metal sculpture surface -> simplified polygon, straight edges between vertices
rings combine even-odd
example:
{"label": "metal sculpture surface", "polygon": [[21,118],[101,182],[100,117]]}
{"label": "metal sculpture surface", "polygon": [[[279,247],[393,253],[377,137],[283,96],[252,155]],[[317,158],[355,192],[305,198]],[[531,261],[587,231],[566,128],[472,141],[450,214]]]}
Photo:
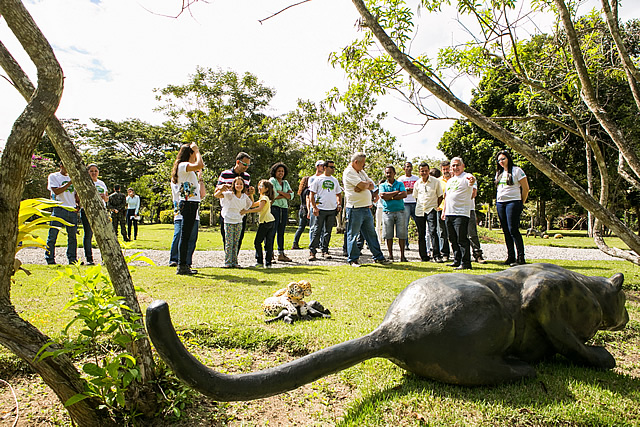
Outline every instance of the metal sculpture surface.
{"label": "metal sculpture surface", "polygon": [[442,274],[421,278],[408,285],[393,302],[380,326],[365,336],[332,346],[279,366],[248,374],[228,375],[217,372],[201,364],[182,345],[172,325],[167,304],[162,301],[154,301],[147,310],[147,328],[151,339],[160,355],[182,381],[204,394],[221,401],[246,400],[261,398],[290,390],[374,357],[383,357],[418,375],[448,383],[466,385],[494,384],[533,377],[537,373],[531,364],[558,353],[577,363],[607,370],[615,366],[615,359],[604,347],[584,345],[600,329],[619,330],[629,321],[622,289],[623,275],[617,274],[608,279],[600,277],[588,277],[551,264],[529,264],[486,275]]}

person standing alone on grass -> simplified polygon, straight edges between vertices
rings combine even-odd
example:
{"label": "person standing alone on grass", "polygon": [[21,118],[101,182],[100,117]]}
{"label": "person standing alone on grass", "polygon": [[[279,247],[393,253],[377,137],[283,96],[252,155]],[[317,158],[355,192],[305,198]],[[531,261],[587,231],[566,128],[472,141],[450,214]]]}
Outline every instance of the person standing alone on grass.
{"label": "person standing alone on grass", "polygon": [[288,202],[292,197],[294,193],[289,184],[285,179],[288,174],[288,169],[285,164],[281,162],[276,162],[270,169],[270,181],[274,188],[275,196],[271,208],[271,212],[275,219],[272,241],[275,241],[277,236],[278,261],[283,262],[291,262],[291,258],[287,257],[284,251],[284,239],[288,217]]}
{"label": "person standing alone on grass", "polygon": [[419,165],[420,179],[415,183],[413,191],[416,201],[416,222],[418,233],[418,245],[420,257],[422,261],[428,261],[432,258],[428,254],[426,241],[427,229],[431,243],[432,251],[433,261],[439,263],[443,262],[440,250],[439,238],[437,232],[438,214],[437,207],[443,202],[443,193],[440,181],[430,175],[429,166],[425,161]]}
{"label": "person standing alone on grass", "polygon": [[237,176],[231,185],[224,185],[217,188],[214,194],[214,197],[221,199],[222,215],[225,221],[224,225],[226,238],[225,243],[225,268],[240,268],[238,261],[239,243],[242,226],[243,215],[239,212],[250,208],[253,203],[251,199],[246,193],[246,185],[241,177]]}
{"label": "person standing alone on grass", "polygon": [[364,171],[366,160],[366,155],[360,152],[354,154],[349,165],[343,173],[343,186],[346,198],[345,202],[347,229],[347,251],[349,264],[354,267],[359,267],[360,248],[357,243],[358,235],[361,233],[368,245],[375,262],[386,266],[391,262],[385,258],[381,250],[375,230],[371,209],[372,203],[372,191],[375,186],[373,182]]}
{"label": "person standing alone on grass", "polygon": [[[495,183],[497,187],[497,201],[496,205],[501,227],[503,231],[507,248],[507,258],[504,263],[511,266],[522,265],[526,263],[523,240],[519,230],[520,216],[527,199],[529,191],[529,186],[527,178],[523,170],[513,164],[512,158],[509,152],[503,150],[496,155],[497,170],[495,178]],[[517,259],[514,249],[514,242],[517,252]]]}
{"label": "person standing alone on grass", "polygon": [[[252,160],[246,152],[239,152],[236,157],[235,164],[231,169],[225,170],[219,176],[216,187],[226,184],[231,185],[234,179],[238,176],[242,177],[247,187],[247,194],[252,197],[255,191],[254,187],[250,186],[250,176],[247,172]],[[243,219],[242,229],[240,237],[239,246],[241,247],[246,227],[247,218],[246,215]],[[220,226],[220,230],[224,244],[225,240],[224,223],[224,219],[221,215],[219,219]]]}
{"label": "person standing alone on grass", "polygon": [[[92,241],[93,233],[88,219],[84,209],[80,209],[80,216],[84,231],[83,246],[85,257],[85,261],[87,265],[94,265],[92,246]],[[92,163],[87,168],[89,174],[93,182],[100,197],[105,205],[108,200],[107,193],[108,195],[108,189],[104,182],[98,178],[99,174],[99,170],[97,165]]]}
{"label": "person standing alone on grass", "polygon": [[[240,211],[241,215],[258,212],[259,214],[259,224],[254,241],[256,263],[254,267],[260,267],[271,268],[273,256],[273,235],[272,231],[275,223],[275,219],[271,212],[271,204],[275,197],[275,192],[270,181],[262,179],[259,183],[258,187],[259,197],[258,201],[254,202],[250,209],[244,209]],[[262,245],[264,241],[264,245],[265,253],[263,254]]]}
{"label": "person standing alone on grass", "polygon": [[452,176],[448,179],[444,202],[444,206],[442,217],[445,221],[449,237],[454,254],[454,261],[450,266],[458,270],[471,269],[470,252],[470,244],[468,236],[468,225],[473,194],[473,187],[476,180],[472,175],[464,172],[464,161],[459,157],[454,157],[451,161]]}
{"label": "person standing alone on grass", "polygon": [[176,274],[181,275],[190,275],[198,273],[187,265],[187,257],[189,240],[197,217],[201,199],[200,185],[201,183],[196,172],[204,168],[204,164],[198,147],[195,143],[182,145],[173,166],[171,176],[171,182],[178,185],[178,209],[183,218],[179,248],[179,252],[178,265]]}
{"label": "person standing alone on grass", "polygon": [[129,240],[131,240],[132,224],[134,231],[134,240],[138,239],[137,238],[138,230],[138,222],[137,218],[139,214],[140,204],[140,198],[135,192],[133,188],[128,188],[128,196],[126,197],[127,209],[126,215],[127,229],[127,235]]}
{"label": "person standing alone on grass", "polygon": [[407,161],[404,166],[404,173],[396,179],[404,184],[407,196],[404,200],[404,205],[406,221],[407,234],[406,245],[406,249],[409,250],[409,245],[408,230],[411,217],[417,225],[415,212],[416,208],[416,200],[413,193],[414,184],[420,178],[417,176],[412,174],[413,167],[411,162]]}
{"label": "person standing alone on grass", "polygon": [[332,258],[329,252],[329,246],[332,230],[336,223],[336,218],[342,207],[341,198],[342,189],[337,179],[332,176],[335,170],[335,163],[330,160],[324,162],[325,166],[325,173],[315,179],[309,191],[309,198],[311,209],[310,215],[316,216],[316,222],[317,226],[314,230],[310,244],[310,248],[309,260],[312,261],[316,260],[316,254],[319,246],[321,246],[322,253],[322,257],[326,259]]}
{"label": "person standing alone on grass", "polygon": [[[52,265],[56,264],[55,257],[55,249],[59,228],[65,227],[67,234],[67,258],[70,265],[77,261],[77,211],[78,199],[70,178],[64,165],[60,161],[60,168],[59,172],[54,172],[48,176],[48,188],[51,195],[51,199],[60,202],[61,206],[55,206],[52,211],[52,216],[66,221],[70,225],[65,225],[58,221],[52,221],[48,234],[46,246],[45,259],[48,265]],[[69,210],[63,208],[63,207],[72,208]]]}
{"label": "person standing alone on grass", "polygon": [[379,190],[383,205],[383,234],[386,241],[389,254],[389,260],[394,261],[393,250],[394,226],[395,228],[395,236],[399,239],[400,257],[400,262],[407,262],[405,255],[405,245],[407,237],[407,228],[406,226],[407,218],[405,214],[404,199],[408,196],[403,183],[395,179],[396,173],[395,168],[390,165],[385,168],[385,173],[386,181],[380,184]]}

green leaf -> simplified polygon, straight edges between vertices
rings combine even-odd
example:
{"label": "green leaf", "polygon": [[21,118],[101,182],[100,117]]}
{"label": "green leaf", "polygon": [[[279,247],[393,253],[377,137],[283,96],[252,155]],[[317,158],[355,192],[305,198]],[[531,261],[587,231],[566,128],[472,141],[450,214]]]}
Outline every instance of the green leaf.
{"label": "green leaf", "polygon": [[68,407],[85,399],[91,396],[89,396],[85,394],[80,393],[73,396],[67,400],[64,404],[65,407]]}

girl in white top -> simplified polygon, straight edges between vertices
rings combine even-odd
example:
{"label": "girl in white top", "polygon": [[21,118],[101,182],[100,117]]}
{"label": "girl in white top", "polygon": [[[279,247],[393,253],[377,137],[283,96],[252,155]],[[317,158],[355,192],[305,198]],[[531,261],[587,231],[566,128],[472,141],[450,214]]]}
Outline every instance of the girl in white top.
{"label": "girl in white top", "polygon": [[203,169],[204,165],[198,146],[194,143],[190,144],[183,144],[180,149],[172,169],[171,182],[178,185],[179,189],[178,200],[178,208],[183,217],[183,221],[179,249],[179,257],[177,274],[182,275],[188,275],[195,274],[195,271],[190,269],[187,265],[186,260],[188,249],[188,242],[194,225],[200,202],[200,183],[195,171]]}
{"label": "girl in white top", "polygon": [[529,188],[527,177],[521,168],[514,166],[512,158],[509,152],[503,150],[498,153],[496,157],[497,171],[496,169],[495,183],[497,187],[497,203],[496,203],[498,215],[504,235],[507,248],[507,258],[504,264],[512,266],[526,264],[523,240],[519,230],[520,216],[528,196]]}
{"label": "girl in white top", "polygon": [[242,227],[243,216],[242,211],[250,208],[254,201],[246,194],[246,184],[241,176],[237,176],[233,181],[231,185],[227,184],[217,187],[214,196],[221,199],[222,212],[222,216],[224,220],[225,238],[225,268],[240,268],[238,261],[239,244]]}

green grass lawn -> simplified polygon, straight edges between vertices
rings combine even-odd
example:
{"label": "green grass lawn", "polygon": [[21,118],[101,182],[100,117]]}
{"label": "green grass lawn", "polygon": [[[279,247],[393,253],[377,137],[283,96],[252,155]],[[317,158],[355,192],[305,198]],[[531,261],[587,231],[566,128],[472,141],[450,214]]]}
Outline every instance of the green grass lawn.
{"label": "green grass lawn", "polygon": [[[360,426],[421,425],[640,425],[640,362],[637,356],[640,342],[640,270],[627,262],[552,261],[559,265],[587,275],[610,276],[617,272],[625,273],[625,286],[630,297],[627,304],[631,320],[624,332],[598,333],[594,341],[606,346],[616,357],[619,366],[613,371],[601,371],[570,365],[559,358],[537,365],[537,379],[491,387],[462,387],[442,384],[410,375],[386,359],[373,359],[289,393],[250,402],[214,403],[197,396],[186,417],[174,425],[266,425],[277,421],[278,408],[297,413],[296,418],[280,419],[283,424]],[[302,266],[268,270],[205,268],[195,277],[176,277],[174,269],[167,267],[136,267],[132,272],[133,281],[145,290],[137,295],[144,309],[153,299],[164,299],[169,303],[174,324],[188,347],[206,364],[229,373],[247,372],[282,363],[310,352],[366,334],[380,323],[390,303],[409,282],[427,275],[450,272],[450,268],[430,263],[403,263],[390,266],[368,265],[356,270],[348,266]],[[62,308],[71,296],[71,283],[63,281],[44,287],[57,274],[53,267],[31,265],[32,276],[19,273],[11,297],[20,314],[44,332],[54,337],[72,316]],[[292,280],[308,279],[313,285],[312,299],[317,299],[332,311],[332,320],[265,325],[260,303],[272,293]],[[483,274],[503,270],[497,261],[473,269],[472,274]],[[169,226],[151,226],[160,236],[171,235]],[[214,250],[220,235],[214,230],[207,241]],[[142,227],[137,244],[142,242],[146,231]],[[166,243],[168,237],[157,237],[153,241]]]}

